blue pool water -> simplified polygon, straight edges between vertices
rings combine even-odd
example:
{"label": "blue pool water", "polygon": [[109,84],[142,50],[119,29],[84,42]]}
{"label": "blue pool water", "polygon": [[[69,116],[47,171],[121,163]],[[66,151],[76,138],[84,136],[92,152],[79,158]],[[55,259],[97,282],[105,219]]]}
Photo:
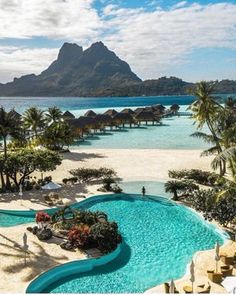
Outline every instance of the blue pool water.
{"label": "blue pool water", "polygon": [[0,212],[0,227],[9,227],[22,224],[33,222],[35,218],[33,217],[19,216],[15,215],[5,214]]}
{"label": "blue pool water", "polygon": [[99,210],[106,212],[111,220],[117,221],[124,240],[125,244],[119,257],[105,266],[97,267],[92,271],[84,273],[75,277],[70,277],[56,285],[51,286],[50,289],[45,291],[53,293],[141,293],[150,288],[165,281],[172,279],[176,279],[184,275],[187,265],[196,251],[208,249],[214,247],[216,240],[223,244],[223,237],[218,233],[214,227],[206,223],[190,210],[182,206],[177,205],[163,198],[156,198],[157,202],[151,199],[139,197],[137,200],[131,197],[118,196],[111,200],[105,200],[101,202],[90,200],[92,201],[84,205],[84,209]]}

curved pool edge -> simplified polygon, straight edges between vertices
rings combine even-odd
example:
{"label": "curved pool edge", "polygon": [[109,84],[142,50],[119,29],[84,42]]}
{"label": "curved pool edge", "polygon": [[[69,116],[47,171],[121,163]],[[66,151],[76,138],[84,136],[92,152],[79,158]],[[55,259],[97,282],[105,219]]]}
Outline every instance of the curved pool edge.
{"label": "curved pool edge", "polygon": [[[140,194],[118,193],[120,194],[110,193],[112,194],[107,194],[101,195],[99,194],[86,197],[86,199],[81,200],[81,201],[66,205],[59,207],[48,208],[33,210],[34,209],[24,210],[14,210],[0,209],[0,213],[4,214],[20,216],[25,217],[35,217],[35,214],[40,211],[44,211],[48,213],[48,214],[52,214],[56,211],[66,206],[68,206],[77,209],[75,208],[80,208],[80,207],[88,202],[104,199],[110,200],[114,198],[124,197],[136,199],[140,199],[141,195]],[[166,200],[172,202],[168,198],[160,196],[150,195],[148,195],[144,197],[147,197],[151,199],[155,199],[156,201],[161,200]]]}
{"label": "curved pool edge", "polygon": [[114,251],[108,254],[102,256],[98,258],[93,258],[78,260],[62,264],[52,268],[44,272],[35,278],[26,288],[25,293],[29,294],[36,293],[44,293],[47,289],[49,287],[53,284],[72,275],[79,274],[90,271],[99,266],[101,266],[111,262],[119,256],[121,252],[123,243],[120,243]]}

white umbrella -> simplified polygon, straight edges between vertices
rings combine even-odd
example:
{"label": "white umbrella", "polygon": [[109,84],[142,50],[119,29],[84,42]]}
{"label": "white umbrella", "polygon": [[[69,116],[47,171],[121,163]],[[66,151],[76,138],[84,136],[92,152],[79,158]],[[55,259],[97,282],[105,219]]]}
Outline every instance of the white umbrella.
{"label": "white umbrella", "polygon": [[216,274],[218,271],[218,262],[220,259],[220,253],[219,255],[220,250],[220,246],[218,242],[217,242],[215,246],[215,254],[216,268]]}
{"label": "white umbrella", "polygon": [[175,285],[173,279],[172,279],[170,283],[170,293],[172,293],[173,294],[175,290]]}
{"label": "white umbrella", "polygon": [[43,190],[54,190],[62,188],[60,187],[62,186],[54,182],[49,182],[49,183],[43,186],[42,187]]}
{"label": "white umbrella", "polygon": [[190,276],[191,274],[190,280],[192,283],[192,290],[193,292],[193,287],[195,279],[195,268],[194,270],[195,266],[193,260],[192,261],[190,265]]}
{"label": "white umbrella", "polygon": [[236,277],[234,276],[228,276],[230,277],[226,277],[223,281],[222,283],[221,283],[228,293],[231,293],[236,294]]}

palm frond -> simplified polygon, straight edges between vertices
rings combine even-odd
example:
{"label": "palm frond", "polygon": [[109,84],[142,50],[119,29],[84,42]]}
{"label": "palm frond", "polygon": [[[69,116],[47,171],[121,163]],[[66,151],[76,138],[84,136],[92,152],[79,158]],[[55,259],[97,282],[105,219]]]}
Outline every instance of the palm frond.
{"label": "palm frond", "polygon": [[199,138],[203,140],[207,143],[215,143],[215,138],[211,135],[201,132],[195,132],[189,136],[197,138]]}
{"label": "palm frond", "polygon": [[236,157],[236,145],[225,150],[218,154],[212,162],[211,165],[214,170],[215,170],[219,167],[221,162],[223,161],[226,162],[231,161],[235,161]]}
{"label": "palm frond", "polygon": [[201,153],[201,156],[207,156],[216,155],[214,154],[218,153],[218,147],[216,146],[214,146],[206,150]]}

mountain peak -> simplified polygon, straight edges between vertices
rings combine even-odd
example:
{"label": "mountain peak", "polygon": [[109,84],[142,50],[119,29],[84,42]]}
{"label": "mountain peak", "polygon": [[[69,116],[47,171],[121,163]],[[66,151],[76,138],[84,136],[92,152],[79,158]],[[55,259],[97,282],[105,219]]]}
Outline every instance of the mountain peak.
{"label": "mountain peak", "polygon": [[69,43],[65,42],[60,49],[57,60],[63,62],[67,62],[71,60],[75,60],[75,59],[80,57],[81,56],[83,52],[83,48],[74,43]]}

